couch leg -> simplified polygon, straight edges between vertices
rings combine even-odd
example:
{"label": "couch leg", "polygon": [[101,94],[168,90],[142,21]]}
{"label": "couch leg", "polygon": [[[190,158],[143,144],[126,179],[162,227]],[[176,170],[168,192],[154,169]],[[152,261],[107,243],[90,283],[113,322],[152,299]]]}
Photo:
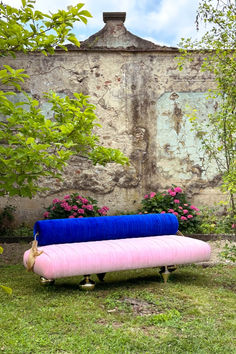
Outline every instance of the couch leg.
{"label": "couch leg", "polygon": [[177,269],[177,265],[169,265],[168,267],[168,271],[171,272],[175,271]]}
{"label": "couch leg", "polygon": [[[171,273],[177,269],[177,265],[168,265],[167,268],[170,273]],[[164,273],[165,271],[165,266],[161,266],[163,267],[160,267],[160,274]]]}
{"label": "couch leg", "polygon": [[48,279],[42,276],[41,275],[40,280],[41,284],[44,285],[50,285],[54,284],[55,280],[51,279]]}
{"label": "couch leg", "polygon": [[96,274],[100,282],[103,282],[104,280],[104,276],[105,278],[106,273],[100,273]]}
{"label": "couch leg", "polygon": [[84,275],[84,279],[79,283],[79,287],[81,290],[85,290],[85,291],[89,290],[93,290],[95,287],[95,282],[90,279],[90,275]]}
{"label": "couch leg", "polygon": [[164,272],[161,272],[161,274],[163,278],[165,284],[166,284],[169,277],[170,271],[169,273],[168,266],[163,267],[165,268]]}

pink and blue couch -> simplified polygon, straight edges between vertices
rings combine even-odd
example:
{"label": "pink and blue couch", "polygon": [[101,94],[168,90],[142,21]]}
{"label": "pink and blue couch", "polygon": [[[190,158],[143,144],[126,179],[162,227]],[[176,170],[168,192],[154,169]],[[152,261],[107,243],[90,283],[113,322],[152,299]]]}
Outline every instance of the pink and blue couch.
{"label": "pink and blue couch", "polygon": [[[136,215],[110,216],[73,219],[44,220],[36,222],[34,229],[34,235],[38,242],[38,255],[35,259],[33,271],[40,276],[42,283],[50,283],[59,278],[83,275],[84,279],[80,284],[81,288],[93,289],[94,285],[89,276],[96,273],[101,282],[107,272],[154,267],[160,267],[165,282],[171,270],[175,269],[175,265],[207,261],[210,257],[210,246],[204,241],[178,235],[178,219],[172,214],[142,214]],[[24,253],[24,264],[26,268],[30,250]]]}

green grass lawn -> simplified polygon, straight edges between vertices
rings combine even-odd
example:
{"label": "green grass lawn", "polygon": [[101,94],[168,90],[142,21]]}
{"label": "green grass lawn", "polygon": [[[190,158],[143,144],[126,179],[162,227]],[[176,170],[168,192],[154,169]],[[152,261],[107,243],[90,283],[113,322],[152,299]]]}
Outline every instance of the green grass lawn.
{"label": "green grass lawn", "polygon": [[78,288],[78,284],[82,277],[76,277],[57,280],[54,286],[44,287],[39,283],[39,277],[31,273],[27,273],[22,266],[0,266],[1,283],[14,288],[12,297],[0,291],[0,352],[7,353],[159,353],[235,353],[235,341],[236,333],[235,324],[236,296],[234,291],[236,276],[235,267],[229,266],[220,266],[209,268],[203,268],[199,266],[183,266],[171,275],[168,284],[164,285],[158,273],[158,269],[150,269],[110,273],[106,274],[105,283],[97,283],[95,290],[91,292],[81,292]]}

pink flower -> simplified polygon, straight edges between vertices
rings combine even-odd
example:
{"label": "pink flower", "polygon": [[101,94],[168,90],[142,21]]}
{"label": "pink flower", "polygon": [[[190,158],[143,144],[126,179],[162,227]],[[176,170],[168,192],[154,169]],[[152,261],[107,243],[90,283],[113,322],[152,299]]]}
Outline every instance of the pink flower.
{"label": "pink flower", "polygon": [[177,204],[181,202],[177,199],[175,199],[174,202],[175,203]]}
{"label": "pink flower", "polygon": [[189,219],[194,217],[192,216],[194,215],[189,214],[188,216],[187,214],[187,218],[189,218]]}
{"label": "pink flower", "polygon": [[86,206],[87,210],[88,210],[92,211],[93,209],[93,205],[88,205]]}
{"label": "pink flower", "polygon": [[43,215],[45,218],[48,218],[50,214],[47,210]]}
{"label": "pink flower", "polygon": [[176,212],[172,213],[176,216],[180,215]]}
{"label": "pink flower", "polygon": [[232,228],[235,228],[236,225],[234,224],[232,224]]}
{"label": "pink flower", "polygon": [[84,214],[85,210],[84,212],[84,209],[79,209],[76,211],[80,214]]}
{"label": "pink flower", "polygon": [[169,213],[173,213],[175,211],[173,209],[169,209],[168,211]]}
{"label": "pink flower", "polygon": [[75,199],[79,199],[83,198],[79,195],[75,197],[77,198]]}
{"label": "pink flower", "polygon": [[184,204],[184,206],[188,206],[188,204]]}
{"label": "pink flower", "polygon": [[59,205],[63,208],[65,208],[69,206],[70,205],[66,202],[63,202]]}
{"label": "pink flower", "polygon": [[149,195],[147,193],[144,197],[144,199],[148,199],[149,197]]}
{"label": "pink flower", "polygon": [[174,196],[176,195],[176,192],[171,189],[169,189],[168,192],[169,195]]}
{"label": "pink flower", "polygon": [[55,205],[53,208],[52,206],[52,210],[55,210],[56,209]]}
{"label": "pink flower", "polygon": [[104,206],[99,210],[101,211],[97,210],[101,213],[99,214],[106,215],[109,209],[108,207]]}
{"label": "pink flower", "polygon": [[167,212],[163,211],[162,210],[161,214],[165,214]]}
{"label": "pink flower", "polygon": [[151,198],[155,197],[156,193],[155,192],[151,192],[150,194],[150,198]]}
{"label": "pink flower", "polygon": [[104,206],[101,208],[105,211],[109,211],[109,207],[105,206]]}
{"label": "pink flower", "polygon": [[70,199],[70,195],[65,195],[64,197],[65,201],[66,199]]}
{"label": "pink flower", "polygon": [[75,218],[75,216],[74,215],[70,215],[69,218]]}
{"label": "pink flower", "polygon": [[105,216],[107,213],[108,212],[102,209],[99,209],[98,211],[100,215],[101,215]]}
{"label": "pink flower", "polygon": [[53,204],[59,203],[60,201],[60,200],[56,198],[56,199],[53,200]]}
{"label": "pink flower", "polygon": [[184,216],[181,216],[181,220],[186,220],[188,219]]}
{"label": "pink flower", "polygon": [[199,210],[196,206],[192,205],[191,204],[190,209],[197,211],[199,211]]}
{"label": "pink flower", "polygon": [[87,204],[88,202],[89,201],[85,198],[82,198],[81,200],[83,204]]}
{"label": "pink flower", "polygon": [[72,207],[73,210],[78,210],[78,206],[75,205],[73,206]]}
{"label": "pink flower", "polygon": [[186,210],[185,208],[183,211],[184,214],[187,214],[188,212],[187,208]]}
{"label": "pink flower", "polygon": [[177,188],[174,188],[174,191],[177,193],[181,193],[182,191],[183,190],[179,187],[175,187]]}
{"label": "pink flower", "polygon": [[77,215],[76,211],[75,213],[73,213],[74,216],[78,216]]}
{"label": "pink flower", "polygon": [[78,218],[83,218],[83,216],[79,216]]}
{"label": "pink flower", "polygon": [[179,208],[181,211],[183,209],[180,205]]}

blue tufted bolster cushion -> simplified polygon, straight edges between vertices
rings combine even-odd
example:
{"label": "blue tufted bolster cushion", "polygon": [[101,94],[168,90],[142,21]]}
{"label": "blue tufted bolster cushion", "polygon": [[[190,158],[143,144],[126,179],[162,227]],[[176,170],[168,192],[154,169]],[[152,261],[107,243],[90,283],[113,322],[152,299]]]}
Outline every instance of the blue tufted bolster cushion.
{"label": "blue tufted bolster cushion", "polygon": [[68,243],[109,240],[132,238],[153,236],[170,235],[175,235],[178,230],[178,220],[174,214],[139,214],[137,215],[105,216],[97,217],[78,218],[70,219],[57,219],[37,221],[34,226],[34,235],[36,235],[39,246]]}

